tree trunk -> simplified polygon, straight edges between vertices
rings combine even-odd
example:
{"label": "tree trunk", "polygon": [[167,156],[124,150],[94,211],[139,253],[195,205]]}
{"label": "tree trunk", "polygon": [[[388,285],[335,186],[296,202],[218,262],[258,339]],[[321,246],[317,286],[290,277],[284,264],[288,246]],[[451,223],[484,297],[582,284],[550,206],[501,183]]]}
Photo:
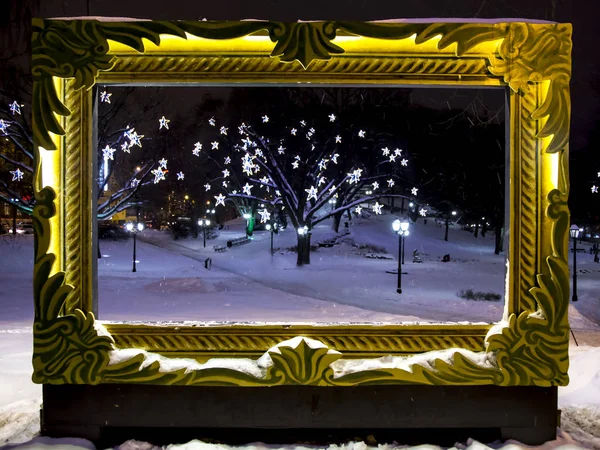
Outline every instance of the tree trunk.
{"label": "tree trunk", "polygon": [[301,266],[305,265],[310,264],[310,233],[303,235],[298,235],[297,240],[297,254],[298,252],[297,261],[297,266]]}
{"label": "tree trunk", "polygon": [[481,233],[482,237],[485,237],[485,235],[487,231],[487,224],[485,221],[482,225],[482,229]]}
{"label": "tree trunk", "polygon": [[479,224],[476,224],[474,233],[474,237],[477,238],[479,233]]}
{"label": "tree trunk", "polygon": [[343,214],[343,211],[340,212],[333,215],[333,229],[335,233],[339,233],[339,228]]}
{"label": "tree trunk", "polygon": [[12,210],[12,230],[13,236],[16,236],[17,232],[17,209],[16,205],[13,205]]}
{"label": "tree trunk", "polygon": [[449,223],[449,221],[446,217],[445,224],[445,235],[444,240],[447,241],[448,241]]}

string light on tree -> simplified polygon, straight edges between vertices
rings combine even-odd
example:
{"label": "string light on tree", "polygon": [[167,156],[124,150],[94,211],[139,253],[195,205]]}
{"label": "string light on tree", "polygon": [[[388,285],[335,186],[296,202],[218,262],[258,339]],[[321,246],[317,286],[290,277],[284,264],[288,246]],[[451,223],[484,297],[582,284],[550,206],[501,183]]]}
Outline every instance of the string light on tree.
{"label": "string light on tree", "polygon": [[21,111],[20,106],[17,102],[18,101],[14,101],[10,104],[9,105],[9,109],[12,114],[12,115],[17,114],[21,115]]}
{"label": "string light on tree", "polygon": [[372,185],[372,189],[375,190],[379,188],[379,183],[377,182],[373,182]]}
{"label": "string light on tree", "polygon": [[419,214],[424,217],[426,216],[427,212],[427,210],[423,208],[422,207],[419,211]]}
{"label": "string light on tree", "polygon": [[268,177],[266,176],[265,176],[260,179],[260,182],[264,184],[268,184],[270,181]]}
{"label": "string light on tree", "polygon": [[168,161],[164,158],[162,158],[162,159],[158,161],[160,169],[167,169],[167,165]]}
{"label": "string light on tree", "polygon": [[217,141],[213,141],[212,143],[211,141],[211,146],[213,150],[219,148],[219,142]]}
{"label": "string light on tree", "polygon": [[376,202],[373,206],[373,212],[376,214],[382,214],[382,209],[383,205],[378,203],[377,200]]}
{"label": "string light on tree", "polygon": [[199,154],[202,149],[202,143],[198,142],[194,144],[194,148],[192,151],[193,155],[195,156],[199,156]]}
{"label": "string light on tree", "polygon": [[229,187],[228,186],[228,182],[229,181],[225,180],[222,182],[222,186],[225,188]]}
{"label": "string light on tree", "polygon": [[227,135],[228,129],[227,127],[223,126],[221,126],[220,130],[220,134],[223,135]]}
{"label": "string light on tree", "polygon": [[114,160],[114,154],[116,150],[116,149],[111,148],[110,145],[107,144],[105,148],[103,150],[102,148],[103,156],[104,160],[106,161],[110,159],[110,160]]}
{"label": "string light on tree", "polygon": [[334,122],[336,119],[336,118],[335,114],[332,113],[328,116],[330,120],[330,122]]}
{"label": "string light on tree", "polygon": [[361,215],[362,211],[363,208],[360,205],[355,208],[355,212],[357,215]]}
{"label": "string light on tree", "polygon": [[348,182],[351,184],[359,183],[362,172],[362,169],[357,169],[352,172],[353,173],[348,173],[349,178]]}
{"label": "string light on tree", "polygon": [[397,155],[390,155],[389,157],[389,161],[391,162],[395,162],[395,160],[397,157]]}
{"label": "string light on tree", "polygon": [[131,180],[131,187],[133,187],[134,188],[138,186],[140,182],[140,180],[136,178],[135,178]]}
{"label": "string light on tree", "polygon": [[322,171],[326,169],[328,160],[326,159],[321,159],[318,164],[319,170],[321,170]]}
{"label": "string light on tree", "polygon": [[297,129],[296,128],[292,128],[290,131],[292,135],[296,136],[297,133]]}
{"label": "string light on tree", "polygon": [[169,129],[168,122],[169,124],[170,120],[165,118],[165,116],[162,116],[159,120],[159,130],[163,128]]}
{"label": "string light on tree", "polygon": [[224,169],[222,172],[224,178],[227,178],[230,174],[229,170],[228,169]]}
{"label": "string light on tree", "polygon": [[246,183],[243,187],[242,189],[244,194],[250,196],[251,194],[251,189],[254,187],[248,183]]}
{"label": "string light on tree", "polygon": [[301,126],[304,127],[306,126],[306,122],[303,120],[301,120],[300,123]]}
{"label": "string light on tree", "polygon": [[216,122],[214,118],[215,117],[211,117],[208,122],[209,122],[209,125],[214,126],[216,126]]}
{"label": "string light on tree", "polygon": [[9,134],[7,132],[8,127],[10,127],[10,123],[5,122],[4,120],[0,119],[0,131],[5,135]]}
{"label": "string light on tree", "polygon": [[154,184],[158,184],[161,180],[165,180],[165,172],[161,169],[163,168],[159,167],[155,169],[150,172],[154,175]]}
{"label": "string light on tree", "polygon": [[258,212],[261,217],[260,221],[261,223],[265,223],[269,221],[271,217],[271,213],[265,209],[261,210],[258,211]]}
{"label": "string light on tree", "polygon": [[268,123],[269,121],[269,117],[267,115],[263,115],[265,116],[262,116],[262,122],[264,123]]}
{"label": "string light on tree", "polygon": [[293,162],[292,165],[293,169],[298,169],[299,165],[299,163],[297,160]]}
{"label": "string light on tree", "polygon": [[209,191],[211,189],[211,185],[207,183],[207,184],[204,185],[205,189],[205,192]]}
{"label": "string light on tree", "polygon": [[406,159],[402,159],[401,161],[401,165],[403,166],[407,166],[408,162],[408,160]]}
{"label": "string light on tree", "polygon": [[305,189],[305,193],[306,191],[308,195],[307,201],[309,201],[314,198],[316,201],[317,199],[318,190],[313,186],[312,185],[309,189]]}
{"label": "string light on tree", "polygon": [[337,144],[342,142],[342,137],[340,135],[336,135],[335,138],[335,143]]}
{"label": "string light on tree", "polygon": [[366,136],[366,132],[363,130],[359,130],[358,135],[360,138],[364,138]]}
{"label": "string light on tree", "polygon": [[121,145],[121,150],[126,153],[131,153],[130,150],[130,143],[127,142],[123,142]]}
{"label": "string light on tree", "polygon": [[418,191],[418,188],[414,187],[411,190],[412,195],[416,196]]}
{"label": "string light on tree", "polygon": [[110,104],[111,103],[110,98],[112,95],[112,93],[108,93],[107,91],[102,91],[100,94],[100,100],[101,102]]}
{"label": "string light on tree", "polygon": [[181,171],[177,173],[177,179],[180,180],[184,180],[184,176],[185,176],[183,172],[181,172]]}
{"label": "string light on tree", "polygon": [[144,136],[145,135],[139,135],[132,129],[130,134],[129,136],[130,142],[130,146],[131,148],[134,144],[135,145],[139,146],[140,148],[142,147],[141,140]]}
{"label": "string light on tree", "polygon": [[23,178],[24,173],[18,168],[15,170],[10,172],[12,175],[12,181],[21,181]]}
{"label": "string light on tree", "polygon": [[389,156],[390,152],[389,148],[386,147],[382,149],[383,156]]}
{"label": "string light on tree", "polygon": [[338,164],[337,159],[339,156],[339,154],[335,153],[337,154],[332,155],[331,161],[335,164]]}
{"label": "string light on tree", "polygon": [[598,186],[594,185],[593,185],[591,189],[592,193],[598,193]]}
{"label": "string light on tree", "polygon": [[393,179],[388,179],[390,180],[387,180],[388,187],[391,188],[395,185],[395,183]]}
{"label": "string light on tree", "polygon": [[219,195],[215,196],[214,197],[216,201],[215,206],[216,207],[220,205],[225,206],[224,202],[226,198],[226,197],[219,193]]}
{"label": "string light on tree", "polygon": [[394,151],[394,155],[399,156],[401,156],[402,150],[398,148],[397,147]]}
{"label": "string light on tree", "polygon": [[285,148],[281,145],[280,145],[277,150],[279,151],[277,152],[281,155],[285,153]]}
{"label": "string light on tree", "polygon": [[318,187],[322,186],[320,185],[326,183],[326,178],[324,177],[319,177],[317,185],[318,185]]}

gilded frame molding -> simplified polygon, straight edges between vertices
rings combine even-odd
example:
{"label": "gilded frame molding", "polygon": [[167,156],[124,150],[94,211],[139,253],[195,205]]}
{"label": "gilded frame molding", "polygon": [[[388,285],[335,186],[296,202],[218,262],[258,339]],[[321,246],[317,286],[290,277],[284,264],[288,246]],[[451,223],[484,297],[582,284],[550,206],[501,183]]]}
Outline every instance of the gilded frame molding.
{"label": "gilded frame molding", "polygon": [[[457,21],[438,23],[419,21],[366,23],[348,22],[309,22],[287,23],[268,21],[216,22],[102,22],[94,20],[33,20],[33,123],[37,166],[34,187],[37,203],[34,210],[35,242],[34,294],[35,302],[33,380],[39,384],[126,383],[263,386],[287,384],[338,386],[384,383],[534,385],[567,385],[569,277],[567,258],[568,228],[568,149],[570,116],[571,24]],[[254,326],[229,325],[205,327],[100,323],[92,312],[93,275],[92,216],[95,206],[92,196],[92,86],[96,83],[175,83],[294,83],[491,86],[507,86],[510,115],[510,238],[505,319],[496,325],[424,325]],[[165,358],[193,358],[197,362],[190,368],[171,360],[167,369]]]}

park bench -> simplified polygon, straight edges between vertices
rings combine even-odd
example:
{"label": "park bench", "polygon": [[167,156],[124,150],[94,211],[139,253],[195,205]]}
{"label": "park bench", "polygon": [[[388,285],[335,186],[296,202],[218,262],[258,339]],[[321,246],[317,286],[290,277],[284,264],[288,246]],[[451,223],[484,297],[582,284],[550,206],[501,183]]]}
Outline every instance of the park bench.
{"label": "park bench", "polygon": [[[586,253],[586,250],[583,248],[577,248],[577,253]],[[573,252],[573,250],[571,247],[570,251]]]}
{"label": "park bench", "polygon": [[233,239],[227,241],[227,247],[229,248],[238,246],[249,243],[250,239],[247,237],[242,237]]}
{"label": "park bench", "polygon": [[218,253],[227,251],[225,246],[214,245],[216,246],[213,246],[214,251]]}

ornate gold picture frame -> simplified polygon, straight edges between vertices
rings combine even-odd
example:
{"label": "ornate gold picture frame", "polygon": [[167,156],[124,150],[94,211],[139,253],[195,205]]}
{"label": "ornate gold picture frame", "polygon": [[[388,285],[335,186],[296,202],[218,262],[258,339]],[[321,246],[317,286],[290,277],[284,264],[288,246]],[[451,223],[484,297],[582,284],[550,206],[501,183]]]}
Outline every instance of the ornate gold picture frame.
{"label": "ornate gold picture frame", "polygon": [[[93,20],[35,20],[33,26],[33,121],[36,158],[34,227],[36,231],[34,281],[35,314],[34,335],[34,382],[54,384],[140,383],[153,384],[262,386],[292,384],[343,386],[366,384],[478,384],[554,386],[568,383],[568,335],[569,271],[567,261],[568,215],[568,150],[570,113],[571,25],[506,21],[430,23],[425,20],[375,23],[331,22],[284,23],[269,21],[217,22],[104,22]],[[413,86],[418,85],[487,86],[506,87],[509,113],[510,209],[510,238],[504,321],[494,325],[288,325],[159,326],[127,324],[103,324],[94,318],[92,301],[94,285],[93,220],[96,205],[92,193],[94,160],[92,87],[96,84],[277,84],[309,82],[313,84]],[[194,358],[193,362],[173,358]]]}

